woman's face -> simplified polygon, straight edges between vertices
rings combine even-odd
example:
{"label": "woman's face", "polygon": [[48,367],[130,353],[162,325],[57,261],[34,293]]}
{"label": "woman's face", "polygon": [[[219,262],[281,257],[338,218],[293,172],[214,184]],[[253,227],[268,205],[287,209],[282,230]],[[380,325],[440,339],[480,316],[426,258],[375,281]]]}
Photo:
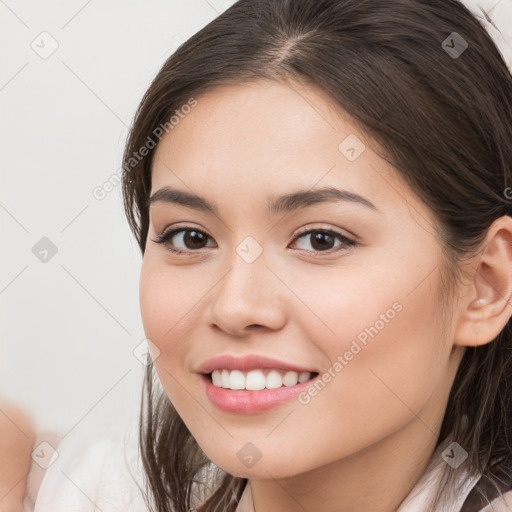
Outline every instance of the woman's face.
{"label": "woman's face", "polygon": [[[450,327],[443,333],[439,302],[443,284],[440,277],[441,248],[434,234],[432,215],[356,127],[320,90],[265,81],[218,88],[201,96],[157,146],[153,167],[149,230],[140,283],[141,312],[146,335],[154,345],[155,368],[168,397],[207,456],[220,467],[239,477],[289,477],[341,460],[395,436],[406,435],[410,441],[431,440],[440,420],[462,351],[454,349]],[[180,229],[163,244],[154,241],[158,236]]]}

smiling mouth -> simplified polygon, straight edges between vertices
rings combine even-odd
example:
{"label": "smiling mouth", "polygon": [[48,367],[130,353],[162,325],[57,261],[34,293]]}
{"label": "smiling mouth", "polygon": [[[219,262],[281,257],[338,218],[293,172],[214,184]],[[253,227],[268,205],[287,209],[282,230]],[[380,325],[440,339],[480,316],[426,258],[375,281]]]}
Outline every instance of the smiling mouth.
{"label": "smiling mouth", "polygon": [[305,372],[287,371],[276,369],[256,369],[248,371],[220,369],[212,371],[207,377],[215,387],[232,390],[237,390],[256,391],[266,389],[278,389],[284,387],[291,387],[309,380],[313,379],[318,376],[318,372]]}

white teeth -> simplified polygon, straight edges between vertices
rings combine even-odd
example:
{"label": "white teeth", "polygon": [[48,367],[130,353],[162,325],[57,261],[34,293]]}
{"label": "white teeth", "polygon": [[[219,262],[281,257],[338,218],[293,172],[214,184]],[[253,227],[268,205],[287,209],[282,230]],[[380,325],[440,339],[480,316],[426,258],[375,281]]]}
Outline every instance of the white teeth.
{"label": "white teeth", "polygon": [[275,370],[271,370],[268,374],[266,378],[266,388],[269,389],[274,389],[282,387],[283,383],[282,377],[280,373]]}
{"label": "white teeth", "polygon": [[227,370],[222,370],[221,377],[221,386],[225,388],[229,388],[230,386],[229,378],[230,372]]}
{"label": "white teeth", "polygon": [[266,377],[261,371],[257,370],[252,370],[247,373],[245,385],[245,389],[250,390],[260,390],[266,388]]}
{"label": "white teeth", "polygon": [[283,383],[284,385],[289,387],[290,386],[296,385],[298,381],[298,373],[294,371],[288,371],[283,378]]}
{"label": "white teeth", "polygon": [[304,382],[310,379],[310,373],[308,372],[301,372],[298,377],[299,384],[300,383]]}
{"label": "white teeth", "polygon": [[245,389],[245,380],[246,380],[244,375],[241,371],[237,370],[234,370],[230,372],[229,377],[229,387],[234,390],[239,389]]}
{"label": "white teeth", "polygon": [[214,370],[211,375],[213,384],[218,387],[236,390],[249,390],[253,391],[265,389],[276,389],[283,386],[290,387],[309,380],[312,375],[308,372],[304,372],[288,371],[284,373],[277,370],[271,370],[265,375],[266,371],[262,370],[252,370],[248,372],[243,372],[239,370]]}
{"label": "white teeth", "polygon": [[213,371],[215,372],[212,372],[212,380],[214,385],[218,387],[222,387],[222,377],[221,372],[217,371]]}

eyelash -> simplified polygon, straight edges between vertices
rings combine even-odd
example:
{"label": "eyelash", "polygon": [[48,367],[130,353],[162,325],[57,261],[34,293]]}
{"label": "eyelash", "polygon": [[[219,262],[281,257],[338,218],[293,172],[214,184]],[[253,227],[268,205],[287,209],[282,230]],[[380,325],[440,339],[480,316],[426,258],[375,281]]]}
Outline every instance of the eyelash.
{"label": "eyelash", "polygon": [[[319,232],[322,233],[326,233],[331,236],[333,236],[341,241],[343,245],[341,245],[336,248],[323,251],[308,251],[304,249],[299,249],[299,250],[308,252],[315,256],[315,257],[333,253],[342,250],[348,250],[358,245],[355,241],[335,231],[325,229],[317,228],[301,232],[300,232],[295,236],[294,241],[306,235]],[[184,250],[172,248],[169,243],[172,238],[177,234],[181,232],[194,231],[210,238],[204,231],[190,226],[183,226],[157,236],[155,239],[152,239],[153,242],[164,245],[165,249],[173,253],[182,255],[197,252],[201,249]]]}

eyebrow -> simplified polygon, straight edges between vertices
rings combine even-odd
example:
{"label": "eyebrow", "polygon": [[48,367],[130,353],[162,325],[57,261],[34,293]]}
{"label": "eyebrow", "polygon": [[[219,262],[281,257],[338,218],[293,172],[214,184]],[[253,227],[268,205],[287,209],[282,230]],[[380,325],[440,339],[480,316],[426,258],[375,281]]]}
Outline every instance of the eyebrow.
{"label": "eyebrow", "polygon": [[[267,208],[268,212],[273,214],[289,212],[319,204],[342,202],[344,201],[349,202],[358,203],[375,211],[380,211],[372,202],[358,194],[348,191],[329,186],[328,187],[306,190],[302,190],[279,196],[272,196],[267,202]],[[147,206],[159,202],[178,204],[208,213],[219,215],[219,211],[218,207],[202,197],[192,193],[176,189],[167,186],[159,189],[148,199]]]}

